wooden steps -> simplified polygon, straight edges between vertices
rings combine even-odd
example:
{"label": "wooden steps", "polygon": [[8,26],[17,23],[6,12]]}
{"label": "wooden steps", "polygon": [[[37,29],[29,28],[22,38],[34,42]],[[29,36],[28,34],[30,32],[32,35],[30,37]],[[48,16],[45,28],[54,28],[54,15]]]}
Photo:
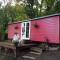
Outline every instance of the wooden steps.
{"label": "wooden steps", "polygon": [[23,58],[27,58],[33,60],[37,59],[35,57],[27,56],[23,56]]}
{"label": "wooden steps", "polygon": [[38,55],[40,55],[40,53],[31,51],[32,52],[28,52],[30,53]]}
{"label": "wooden steps", "polygon": [[42,53],[42,49],[38,47],[32,47],[31,50],[37,52]]}
{"label": "wooden steps", "polygon": [[36,60],[39,56],[40,58],[40,56],[42,53],[42,49],[36,47],[32,47],[28,53],[22,56],[23,60]]}

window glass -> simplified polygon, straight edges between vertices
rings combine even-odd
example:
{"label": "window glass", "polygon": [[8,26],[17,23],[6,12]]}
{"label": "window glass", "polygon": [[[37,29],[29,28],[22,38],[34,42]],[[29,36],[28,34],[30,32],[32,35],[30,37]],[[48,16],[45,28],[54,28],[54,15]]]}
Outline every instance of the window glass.
{"label": "window glass", "polygon": [[29,38],[29,23],[26,23],[26,38]]}

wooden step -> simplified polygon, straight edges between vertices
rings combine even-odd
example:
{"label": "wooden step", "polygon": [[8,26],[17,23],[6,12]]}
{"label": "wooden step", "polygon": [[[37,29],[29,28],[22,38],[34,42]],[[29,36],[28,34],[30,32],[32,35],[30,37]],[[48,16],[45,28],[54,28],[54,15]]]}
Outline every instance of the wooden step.
{"label": "wooden step", "polygon": [[38,55],[42,54],[41,53],[30,51],[32,52],[28,52],[30,53]]}
{"label": "wooden step", "polygon": [[42,49],[38,48],[31,48],[31,50],[37,52],[42,53]]}
{"label": "wooden step", "polygon": [[37,59],[35,57],[27,56],[21,56],[24,58],[35,60]]}
{"label": "wooden step", "polygon": [[52,51],[57,50],[58,50],[59,47],[49,47],[49,50],[54,50]]}

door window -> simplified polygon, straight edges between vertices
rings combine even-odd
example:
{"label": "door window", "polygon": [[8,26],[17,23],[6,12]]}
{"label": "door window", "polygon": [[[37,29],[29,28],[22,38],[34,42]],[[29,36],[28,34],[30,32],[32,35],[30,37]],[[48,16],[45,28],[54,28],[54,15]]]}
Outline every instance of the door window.
{"label": "door window", "polygon": [[29,23],[26,23],[26,38],[29,38]]}
{"label": "door window", "polygon": [[22,32],[21,37],[23,39],[29,39],[30,35],[30,31],[29,22],[23,22],[22,25],[22,30],[21,34]]}

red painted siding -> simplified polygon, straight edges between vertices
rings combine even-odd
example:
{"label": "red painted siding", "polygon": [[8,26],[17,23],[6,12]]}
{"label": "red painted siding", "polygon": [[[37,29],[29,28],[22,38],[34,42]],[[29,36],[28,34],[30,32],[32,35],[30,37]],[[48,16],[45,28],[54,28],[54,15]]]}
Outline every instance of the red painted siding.
{"label": "red painted siding", "polygon": [[16,31],[15,27],[17,26],[18,27],[17,31],[20,37],[21,37],[21,23],[15,23],[17,24],[12,23],[14,24],[9,24],[8,27],[8,38],[11,39],[12,39],[13,36]]}
{"label": "red painted siding", "polygon": [[[59,43],[60,39],[59,41],[59,19],[60,17],[58,16],[51,16],[53,17],[48,17],[35,20],[31,20],[30,23],[30,40],[32,41],[45,42],[46,40],[47,39],[48,39],[50,43]],[[13,23],[8,25],[8,38],[11,39],[12,39],[13,36],[16,30],[15,29],[16,26],[18,26],[18,32],[21,39],[21,23],[20,22],[18,23]],[[39,26],[37,28],[32,26],[35,24]]]}
{"label": "red painted siding", "polygon": [[[59,16],[54,16],[52,17],[44,18],[37,20],[35,20],[31,21],[30,32],[30,37],[32,41],[38,41],[42,42],[46,41],[46,37],[48,39],[50,43],[59,43]],[[34,24],[37,24],[38,26],[38,28],[33,27]]]}
{"label": "red painted siding", "polygon": [[59,43],[60,41],[60,15],[59,17]]}

